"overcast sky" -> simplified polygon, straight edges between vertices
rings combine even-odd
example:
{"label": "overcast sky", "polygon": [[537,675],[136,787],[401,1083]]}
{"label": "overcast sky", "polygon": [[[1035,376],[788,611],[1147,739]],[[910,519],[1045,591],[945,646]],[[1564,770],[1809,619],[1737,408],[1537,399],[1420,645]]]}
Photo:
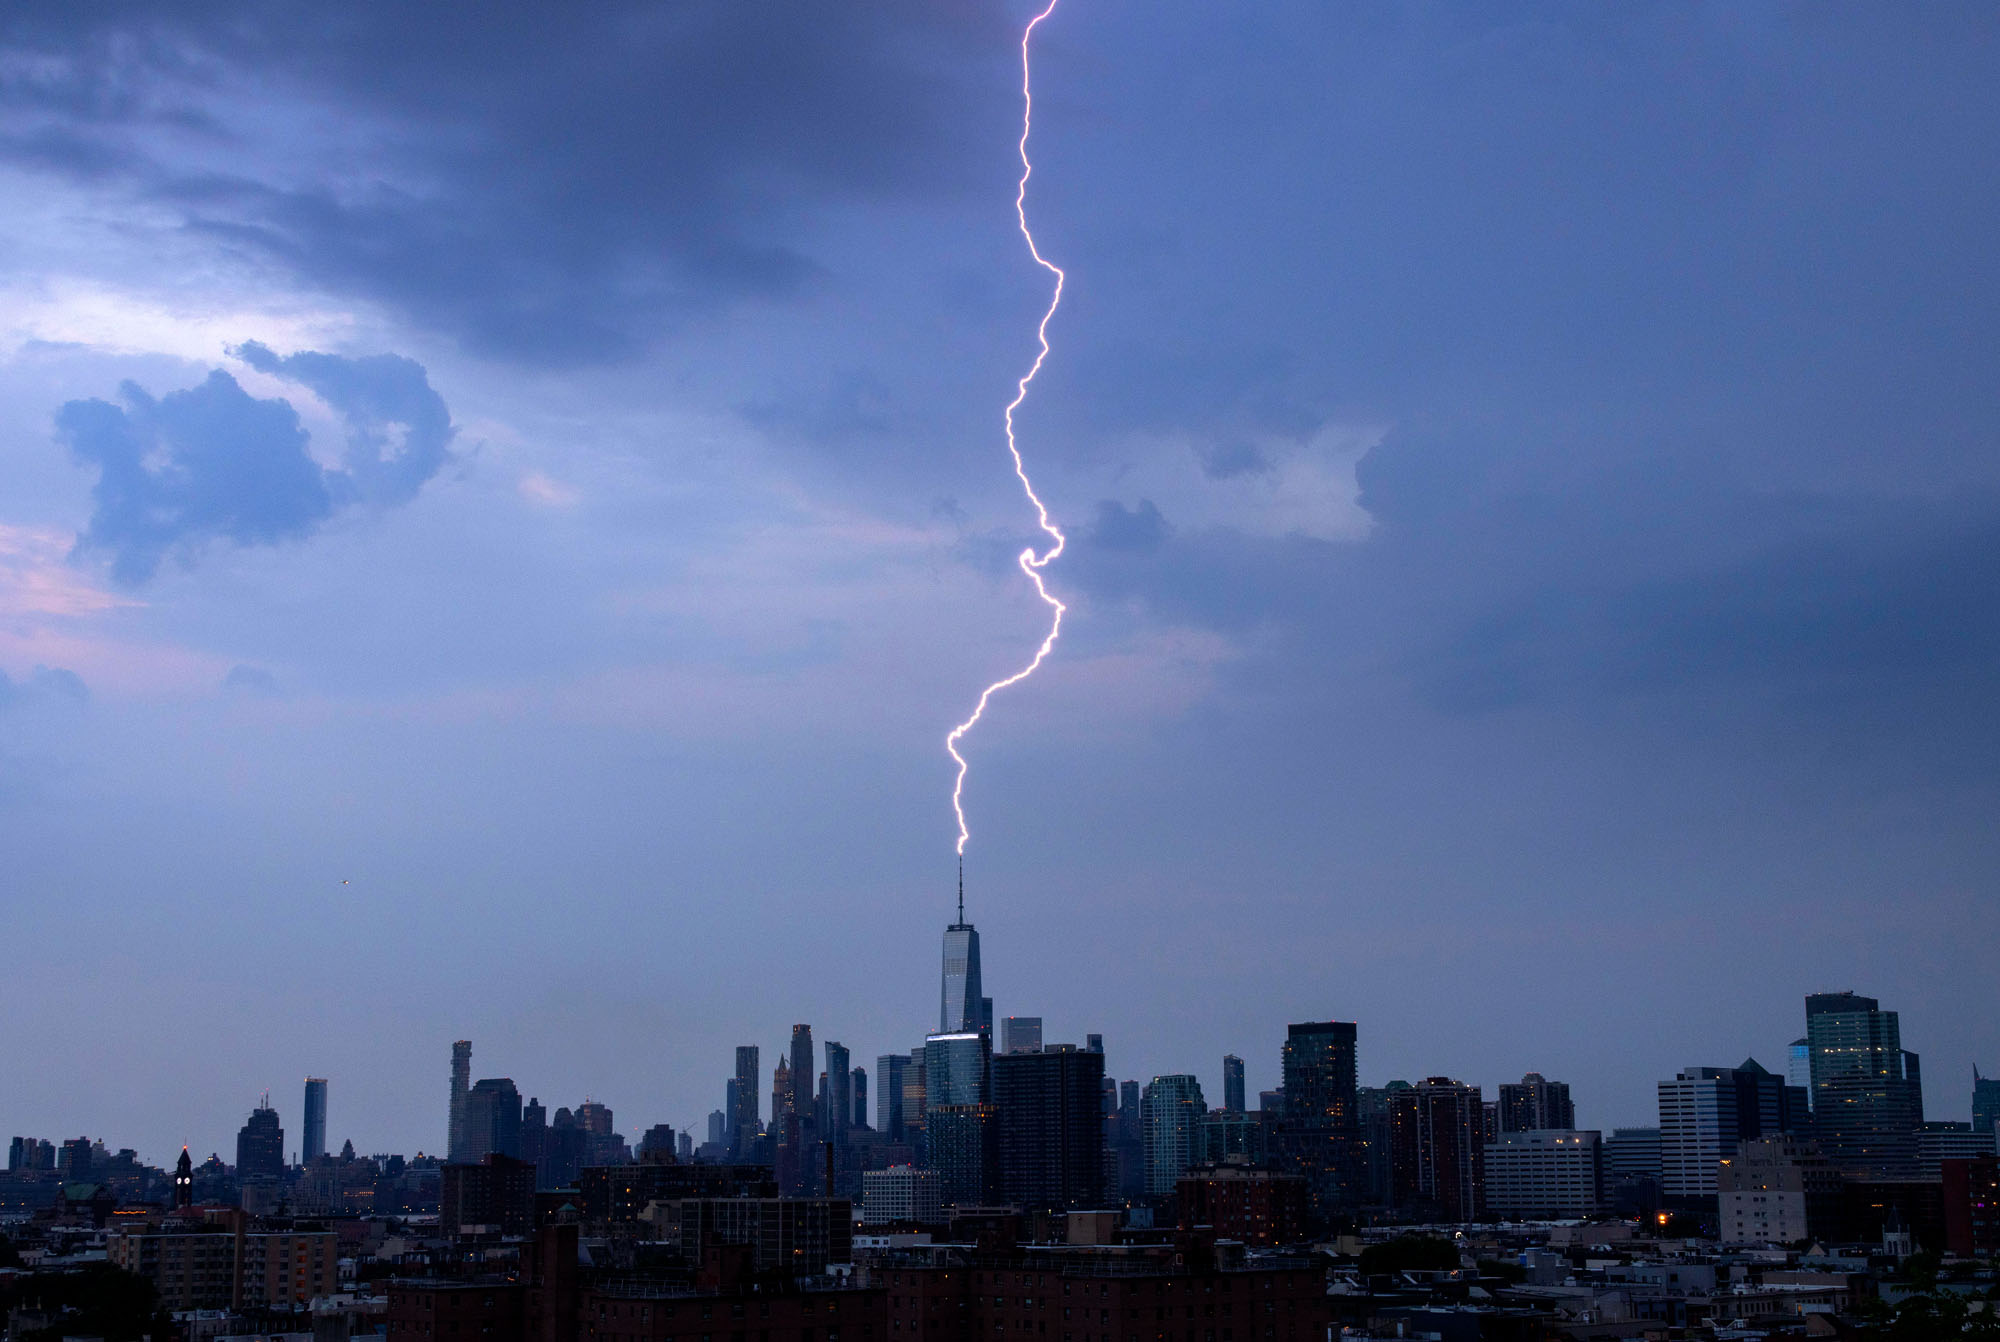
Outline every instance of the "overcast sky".
{"label": "overcast sky", "polygon": [[[872,1063],[932,1029],[954,876],[945,731],[1040,639],[1043,613],[1011,558],[1034,534],[999,428],[1049,290],[1014,229],[1020,4],[713,2],[464,12],[386,4],[15,7],[0,28],[0,1132],[222,1153],[267,1088],[297,1149],[301,1077],[331,1077],[330,1135],[367,1152],[441,1147],[450,1041],[551,1106],[601,1099],[624,1130],[701,1126],[745,1041],[771,1066],[796,1020]],[[1052,1042],[1100,1032],[1119,1078],[1192,1070],[1219,1102],[1222,1053],[1244,1056],[1252,1090],[1274,1086],[1287,1021],[1357,1020],[1363,1082],[1446,1074],[1491,1087],[1531,1069],[1571,1082],[1584,1126],[1653,1122],[1654,1083],[1689,1065],[1781,1064],[1811,990],[1878,994],[1923,1057],[1930,1117],[1965,1118],[1973,1064],[2000,1070],[1992,985],[2000,862],[2000,248],[2000,19],[1988,5],[1248,5],[1066,0],[1036,35],[1032,223],[1071,283],[1019,429],[1031,471],[1073,544],[1048,576],[1072,614],[1043,674],[1001,697],[969,743],[967,895],[997,1013],[1043,1015]]]}

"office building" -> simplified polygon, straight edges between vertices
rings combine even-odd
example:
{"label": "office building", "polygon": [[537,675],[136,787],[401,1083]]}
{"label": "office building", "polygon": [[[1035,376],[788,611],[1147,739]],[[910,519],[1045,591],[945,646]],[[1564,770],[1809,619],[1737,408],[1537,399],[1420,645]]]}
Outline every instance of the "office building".
{"label": "office building", "polygon": [[903,1121],[906,1141],[921,1144],[924,1128],[924,1112],[927,1101],[928,1072],[927,1067],[927,1045],[921,1045],[910,1050],[904,1075]]}
{"label": "office building", "polygon": [[1901,1048],[1898,1013],[1880,1010],[1878,1000],[1842,991],[1809,995],[1806,1001],[1815,1136],[1830,1164],[1851,1177],[1875,1180],[1913,1179],[1918,1173],[1917,1131],[1924,1121],[1918,1056]]}
{"label": "office building", "polygon": [[1503,1084],[1498,1087],[1496,1138],[1499,1134],[1551,1129],[1571,1130],[1575,1128],[1575,1116],[1568,1083],[1547,1081],[1540,1073],[1530,1072],[1517,1084]]}
{"label": "office building", "polygon": [[1102,1033],[1087,1033],[1085,1047],[1086,1051],[1102,1054],[1104,1051]]}
{"label": "office building", "polygon": [[467,1094],[464,1106],[463,1160],[456,1163],[477,1163],[491,1153],[519,1160],[521,1156],[522,1100],[514,1083],[509,1078],[490,1078],[478,1081]]}
{"label": "office building", "polygon": [[327,1080],[323,1078],[307,1078],[304,1086],[302,1164],[309,1164],[314,1160],[327,1154],[326,1137],[327,1107]]}
{"label": "office building", "polygon": [[984,1104],[990,1097],[990,1037],[979,1031],[963,1031],[957,1033],[933,1035],[927,1038],[924,1050],[926,1082],[925,1093],[927,1110],[942,1105]]}
{"label": "office building", "polygon": [[1794,1040],[1787,1048],[1786,1067],[1786,1086],[1805,1092],[1808,1111],[1810,1106],[1811,1075],[1810,1068],[1810,1044],[1807,1038],[1802,1037]]}
{"label": "office building", "polygon": [[1223,1111],[1238,1114],[1245,1112],[1245,1075],[1243,1058],[1228,1053],[1223,1060]]}
{"label": "office building", "polygon": [[1005,1054],[1038,1052],[1042,1047],[1042,1018],[1038,1016],[1008,1016],[1001,1021],[1001,1052]]}
{"label": "office building", "polygon": [[1146,1194],[1158,1198],[1175,1192],[1179,1180],[1195,1163],[1199,1150],[1201,1120],[1207,1110],[1198,1079],[1186,1073],[1154,1077],[1143,1090],[1140,1104]]}
{"label": "office building", "polygon": [[2000,1078],[1983,1078],[1975,1065],[1973,1070],[1972,1119],[1974,1128],[1982,1132],[1993,1133],[2000,1128]]}
{"label": "office building", "polygon": [[978,932],[964,919],[962,876],[958,919],[944,932],[939,1034],[950,1034],[985,1031],[991,1037],[990,1000],[983,998]]}
{"label": "office building", "polygon": [[469,1040],[455,1041],[452,1047],[449,1120],[447,1151],[447,1161],[461,1161],[464,1157],[465,1144],[464,1107],[470,1086],[471,1053],[472,1046]]}
{"label": "office building", "polygon": [[824,1044],[826,1071],[826,1116],[822,1130],[822,1140],[831,1141],[837,1149],[846,1147],[853,1114],[852,1072],[849,1051],[837,1041],[828,1041]]}
{"label": "office building", "polygon": [[908,1055],[893,1053],[878,1056],[876,1067],[876,1088],[875,1127],[889,1141],[898,1143],[905,1142],[905,1080],[909,1067]]}
{"label": "office building", "polygon": [[869,1091],[868,1074],[865,1068],[856,1066],[851,1072],[851,1085],[852,1105],[851,1126],[858,1129],[868,1127],[868,1111]]}
{"label": "office building", "polygon": [[1749,1058],[1738,1068],[1688,1068],[1673,1080],[1658,1084],[1662,1192],[1670,1199],[1711,1199],[1717,1192],[1716,1176],[1722,1159],[1742,1141],[1780,1137],[1800,1125],[1783,1081]]}
{"label": "office building", "polygon": [[1535,1128],[1502,1131],[1484,1149],[1485,1208],[1494,1216],[1525,1219],[1587,1218],[1601,1210],[1604,1202],[1599,1131]]}
{"label": "office building", "polygon": [[1356,1025],[1351,1022],[1309,1022],[1289,1025],[1282,1058],[1283,1098],[1276,1153],[1282,1167],[1305,1178],[1315,1215],[1325,1221],[1359,1204],[1359,1157],[1356,1103]]}
{"label": "office building", "polygon": [[1105,1187],[1102,1099],[1104,1057],[1067,1044],[1050,1048],[1000,1055],[992,1060],[992,1100],[997,1115],[1000,1186],[1003,1201],[1030,1211],[1086,1209],[1100,1204]]}
{"label": "office building", "polygon": [[735,1048],[735,1077],[737,1101],[731,1140],[733,1154],[738,1160],[747,1157],[758,1135],[761,1126],[759,1113],[760,1081],[760,1051],[757,1045],[742,1045]]}
{"label": "office building", "polygon": [[1484,1102],[1480,1088],[1441,1076],[1389,1093],[1392,1201],[1407,1213],[1437,1221],[1464,1222],[1478,1219],[1484,1207]]}
{"label": "office building", "polygon": [[1609,1182],[1629,1178],[1648,1178],[1659,1182],[1663,1173],[1661,1129],[1655,1128],[1616,1128],[1602,1143],[1606,1177]]}
{"label": "office building", "polygon": [[864,1172],[862,1176],[863,1198],[861,1221],[870,1225],[903,1224],[936,1225],[944,1221],[940,1181],[937,1171],[901,1164],[884,1170]]}
{"label": "office building", "polygon": [[1956,1122],[1925,1122],[1918,1131],[1918,1177],[1926,1181],[1935,1181],[1940,1178],[1942,1161],[1949,1159],[1974,1159],[1996,1154],[1996,1139],[1994,1129],[1982,1131],[1970,1123]]}
{"label": "office building", "polygon": [[[280,1179],[286,1171],[283,1132],[278,1113],[269,1106],[267,1096],[238,1132],[236,1170],[239,1180]],[[66,1152],[72,1143],[64,1142]]]}
{"label": "office building", "polygon": [[726,1150],[730,1128],[727,1114],[722,1110],[715,1110],[708,1115],[706,1145],[721,1150]]}

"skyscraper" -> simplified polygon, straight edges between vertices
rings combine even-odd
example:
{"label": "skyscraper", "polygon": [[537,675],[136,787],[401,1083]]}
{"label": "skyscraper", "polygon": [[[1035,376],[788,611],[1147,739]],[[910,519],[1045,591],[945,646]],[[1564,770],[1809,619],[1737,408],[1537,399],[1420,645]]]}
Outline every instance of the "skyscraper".
{"label": "skyscraper", "polygon": [[308,1077],[304,1086],[302,1164],[308,1164],[317,1158],[326,1154],[326,1133],[327,1079]]}
{"label": "skyscraper", "polygon": [[1842,991],[1808,995],[1806,1002],[1815,1135],[1830,1166],[1846,1174],[1878,1179],[1913,1179],[1918,1173],[1917,1132],[1924,1120],[1917,1055],[1901,1048],[1898,1013],[1880,1010],[1878,1000]]}
{"label": "skyscraper", "polygon": [[237,1143],[237,1175],[239,1179],[279,1179],[285,1174],[284,1137],[278,1113],[269,1106],[267,1095],[239,1131]]}
{"label": "skyscraper", "polygon": [[760,1055],[758,1045],[736,1046],[735,1055],[735,1075],[737,1103],[731,1140],[733,1155],[739,1159],[746,1157],[758,1134],[760,1093]]}
{"label": "skyscraper", "polygon": [[827,1101],[825,1125],[822,1130],[822,1139],[831,1142],[838,1148],[845,1147],[853,1112],[852,1077],[849,1050],[837,1041],[827,1041],[825,1047]]}
{"label": "skyscraper", "polygon": [[[1483,1100],[1480,1089],[1445,1077],[1431,1077],[1414,1086],[1388,1092],[1392,1194],[1397,1205],[1427,1217],[1462,1222],[1478,1219],[1484,1208]],[[1288,1080],[1287,1106],[1292,1092]]]}
{"label": "skyscraper", "polygon": [[992,1094],[999,1125],[998,1148],[1003,1200],[1028,1210],[1072,1210],[1098,1206],[1104,1194],[1103,1055],[1062,1045],[1051,1048],[997,1055],[992,1062]]}
{"label": "skyscraper", "polygon": [[964,920],[962,875],[958,918],[944,933],[939,1034],[952,1034],[978,1031],[991,1026],[984,1014],[988,1008],[983,993],[978,933],[974,926]]}
{"label": "skyscraper", "polygon": [[878,1056],[876,1067],[876,1111],[875,1127],[890,1142],[902,1142],[905,1138],[904,1085],[908,1062],[907,1054],[894,1053]]}
{"label": "skyscraper", "polygon": [[868,1128],[868,1074],[865,1068],[857,1067],[852,1068],[851,1077],[852,1110],[851,1123],[854,1128]]}
{"label": "skyscraper", "polygon": [[1282,1165],[1306,1177],[1313,1213],[1323,1220],[1358,1204],[1360,1175],[1356,1099],[1356,1025],[1351,1022],[1310,1022],[1290,1025],[1283,1051],[1283,1105],[1276,1150]]}
{"label": "skyscraper", "polygon": [[1662,1192],[1673,1198],[1707,1198],[1716,1195],[1720,1161],[1734,1153],[1739,1141],[1775,1139],[1793,1125],[1783,1080],[1749,1058],[1738,1068],[1686,1068],[1673,1081],[1658,1083]]}
{"label": "skyscraper", "polygon": [[472,1046],[469,1040],[460,1040],[453,1043],[452,1054],[447,1160],[458,1163],[464,1159],[465,1140],[464,1119],[464,1103],[469,1090]]}
{"label": "skyscraper", "polygon": [[794,1024],[790,1045],[790,1093],[787,1099],[787,1112],[811,1119],[815,1112],[813,1079],[815,1075],[813,1063],[813,1042],[810,1024]]}
{"label": "skyscraper", "polygon": [[481,1079],[467,1092],[463,1112],[463,1159],[459,1163],[476,1163],[489,1154],[503,1155],[518,1161],[521,1155],[522,1100],[514,1083],[508,1078]]}
{"label": "skyscraper", "polygon": [[1008,1016],[1001,1021],[1001,1052],[1006,1054],[1038,1052],[1042,1046],[1042,1018],[1038,1016]]}
{"label": "skyscraper", "polygon": [[1236,1055],[1228,1054],[1223,1058],[1223,1108],[1225,1112],[1239,1114],[1245,1112],[1245,1073],[1243,1060]]}
{"label": "skyscraper", "polygon": [[1497,1132],[1507,1133],[1576,1128],[1568,1083],[1547,1081],[1540,1073],[1528,1072],[1518,1084],[1503,1083],[1498,1089]]}
{"label": "skyscraper", "polygon": [[1184,1074],[1154,1077],[1144,1089],[1140,1103],[1146,1192],[1154,1197],[1173,1193],[1182,1174],[1194,1163],[1199,1151],[1201,1120],[1207,1109],[1197,1078]]}

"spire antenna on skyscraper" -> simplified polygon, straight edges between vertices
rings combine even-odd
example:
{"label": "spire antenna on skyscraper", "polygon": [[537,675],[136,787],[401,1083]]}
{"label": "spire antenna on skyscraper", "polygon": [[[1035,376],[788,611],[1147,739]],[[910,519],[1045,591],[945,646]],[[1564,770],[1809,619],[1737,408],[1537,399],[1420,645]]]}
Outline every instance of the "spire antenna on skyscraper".
{"label": "spire antenna on skyscraper", "polygon": [[963,860],[962,853],[958,860],[958,911],[957,924],[964,925],[964,881]]}

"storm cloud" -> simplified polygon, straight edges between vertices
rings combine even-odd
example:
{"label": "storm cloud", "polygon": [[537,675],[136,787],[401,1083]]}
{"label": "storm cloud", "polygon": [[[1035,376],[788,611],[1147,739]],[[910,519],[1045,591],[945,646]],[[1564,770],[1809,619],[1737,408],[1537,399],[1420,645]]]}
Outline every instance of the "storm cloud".
{"label": "storm cloud", "polygon": [[406,502],[442,466],[453,434],[448,411],[417,363],[392,355],[355,359],[308,351],[282,359],[254,342],[237,351],[251,367],[307,385],[343,416],[348,432],[343,469],[326,470],[311,456],[307,431],[289,400],[253,398],[227,371],[213,370],[196,386],[155,397],[134,382],[123,383],[118,404],[96,399],[69,401],[56,414],[57,435],[77,462],[98,470],[90,521],[78,539],[79,550],[108,552],[117,580],[132,585],[149,580],[169,553],[192,560],[205,542],[224,541],[240,546],[271,545],[308,536],[339,509],[361,502],[385,506]]}

